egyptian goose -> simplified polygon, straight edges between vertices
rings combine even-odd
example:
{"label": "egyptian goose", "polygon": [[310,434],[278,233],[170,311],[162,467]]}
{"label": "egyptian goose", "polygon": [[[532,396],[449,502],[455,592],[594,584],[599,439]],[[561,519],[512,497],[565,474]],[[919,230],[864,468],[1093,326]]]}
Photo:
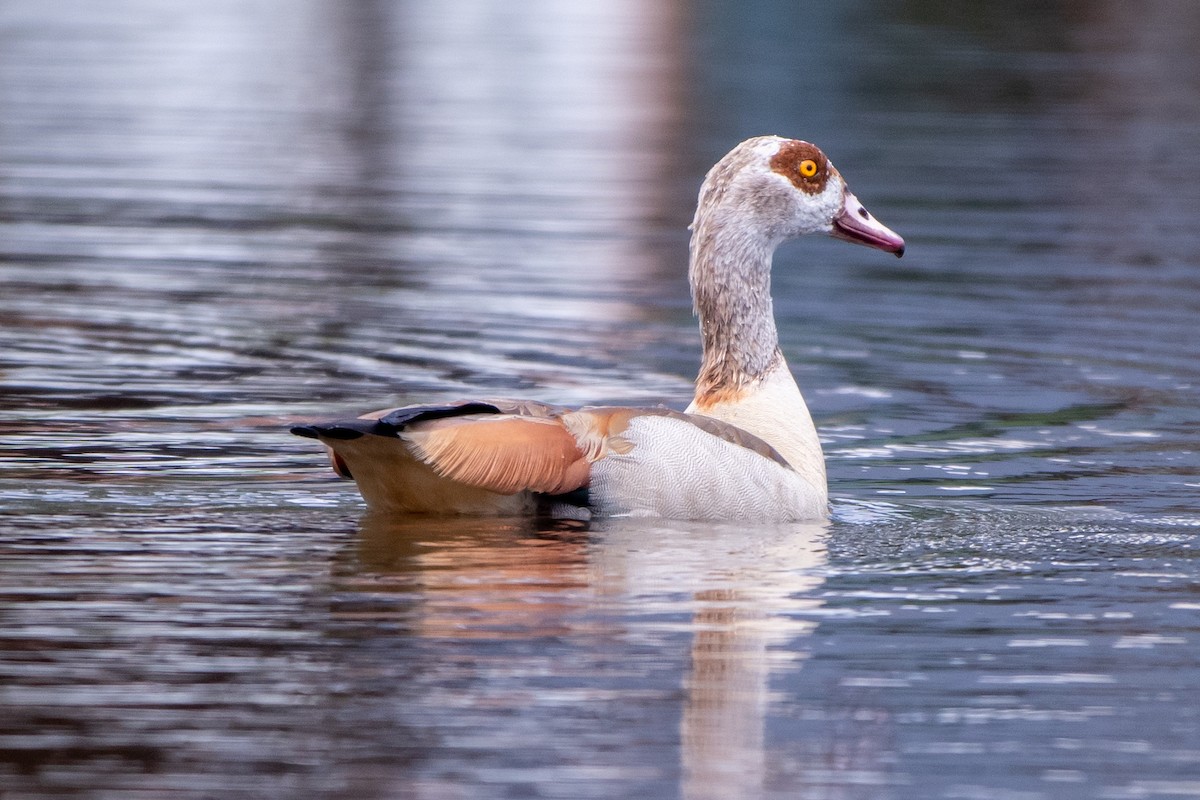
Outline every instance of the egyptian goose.
{"label": "egyptian goose", "polygon": [[826,474],[820,443],[806,404],[780,350],[770,294],[770,271],[774,249],[785,240],[818,232],[903,256],[904,240],[868,214],[821,150],[807,142],[764,135],[742,142],[711,169],[703,182],[691,231],[689,278],[703,341],[702,362],[692,403],[685,412],[656,408],[566,408],[525,401],[478,401],[389,409],[355,419],[293,427],[293,433],[327,444],[336,473],[355,480],[370,509],[428,513],[491,515],[524,514],[569,503],[597,514],[696,519],[810,520],[828,516]]}

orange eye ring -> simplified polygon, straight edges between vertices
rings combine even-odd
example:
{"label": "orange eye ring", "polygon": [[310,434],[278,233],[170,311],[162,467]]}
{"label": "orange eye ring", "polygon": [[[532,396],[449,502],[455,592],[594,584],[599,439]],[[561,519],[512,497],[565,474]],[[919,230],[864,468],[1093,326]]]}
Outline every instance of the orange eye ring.
{"label": "orange eye ring", "polygon": [[805,159],[799,163],[799,172],[803,177],[810,178],[815,176],[818,170],[818,166],[815,160],[809,159]]}

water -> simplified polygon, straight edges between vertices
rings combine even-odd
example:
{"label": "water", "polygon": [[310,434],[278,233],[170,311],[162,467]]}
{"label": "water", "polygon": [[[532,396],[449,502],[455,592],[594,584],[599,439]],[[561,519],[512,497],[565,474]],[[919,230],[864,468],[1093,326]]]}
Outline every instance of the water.
{"label": "water", "polygon": [[[1199,309],[1200,13],[1191,3],[1054,3],[984,11],[939,3],[848,3],[835,10],[786,4],[456,3],[454,15],[421,3],[219,2],[176,8],[132,0],[100,4],[11,1],[0,7],[0,461],[0,797],[775,798],[1167,798],[1200,796],[1199,356],[1193,327]],[[424,399],[513,394],[555,402],[687,403],[699,349],[683,278],[687,224],[702,173],[738,139],[772,131],[822,143],[869,208],[910,242],[904,261],[836,242],[799,242],[779,252],[774,289],[784,345],[825,440],[835,511],[827,526],[372,519],[309,443],[284,433],[294,421]]]}

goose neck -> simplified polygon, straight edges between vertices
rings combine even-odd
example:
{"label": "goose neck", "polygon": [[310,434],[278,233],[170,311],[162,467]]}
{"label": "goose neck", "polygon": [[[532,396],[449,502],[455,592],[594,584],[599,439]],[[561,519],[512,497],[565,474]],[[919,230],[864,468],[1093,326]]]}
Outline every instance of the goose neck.
{"label": "goose neck", "polygon": [[702,365],[697,382],[697,403],[703,405],[730,400],[782,363],[770,291],[771,262],[776,243],[748,228],[727,224],[712,216],[702,216],[694,223],[689,274],[695,310],[699,320],[703,343]]}

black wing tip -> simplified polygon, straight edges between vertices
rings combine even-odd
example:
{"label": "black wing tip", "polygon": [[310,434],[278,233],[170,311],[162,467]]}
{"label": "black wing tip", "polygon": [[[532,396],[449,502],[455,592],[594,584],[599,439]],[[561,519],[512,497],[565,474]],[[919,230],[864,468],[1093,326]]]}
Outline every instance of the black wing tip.
{"label": "black wing tip", "polygon": [[323,438],[337,440],[351,440],[359,438],[365,435],[366,431],[345,424],[333,423],[332,424],[318,425],[296,426],[289,429],[292,434],[306,438],[318,439]]}
{"label": "black wing tip", "polygon": [[468,402],[458,404],[417,406],[398,409],[380,418],[379,422],[399,429],[409,424],[421,421],[432,420],[472,414],[497,414],[502,413],[497,406],[483,402]]}
{"label": "black wing tip", "polygon": [[410,407],[398,409],[378,419],[362,419],[294,426],[289,429],[292,434],[306,438],[334,440],[354,440],[369,434],[394,438],[405,426],[416,422],[472,414],[497,414],[502,412],[494,405],[482,402],[469,402],[456,405],[431,405]]}

